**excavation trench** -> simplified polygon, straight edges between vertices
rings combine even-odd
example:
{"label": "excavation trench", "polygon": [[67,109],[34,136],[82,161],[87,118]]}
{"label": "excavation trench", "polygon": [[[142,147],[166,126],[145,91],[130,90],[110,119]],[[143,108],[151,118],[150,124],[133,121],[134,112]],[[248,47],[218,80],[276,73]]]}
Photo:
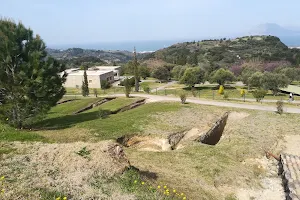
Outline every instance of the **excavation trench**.
{"label": "excavation trench", "polygon": [[57,105],[63,104],[69,102],[74,101],[79,99],[67,99],[69,100],[65,100],[58,102],[57,101]]}
{"label": "excavation trench", "polygon": [[[118,113],[127,111],[135,108],[144,104],[145,104],[145,99],[141,99],[129,105],[123,107],[114,111],[108,111],[109,113],[107,114],[116,114]],[[83,108],[78,111],[77,111],[72,114],[78,114],[91,109],[97,106],[99,106],[109,101],[116,99],[116,97],[108,97],[96,102],[91,104]]]}
{"label": "excavation trench", "polygon": [[74,114],[78,114],[91,109],[95,107],[105,103],[114,99],[116,98],[114,97],[109,97],[105,98],[96,102],[92,103],[85,107],[73,113]]}
{"label": "excavation trench", "polygon": [[183,148],[191,143],[195,141],[200,142],[204,144],[211,145],[216,145],[220,140],[227,122],[228,117],[229,113],[225,113],[220,119],[216,121],[212,127],[208,130],[202,130],[195,128],[187,131],[183,131],[170,134],[167,138],[163,138],[158,136],[153,136],[131,135],[126,135],[119,138],[116,141],[126,147],[135,148],[140,150],[149,151],[168,151],[175,150]]}

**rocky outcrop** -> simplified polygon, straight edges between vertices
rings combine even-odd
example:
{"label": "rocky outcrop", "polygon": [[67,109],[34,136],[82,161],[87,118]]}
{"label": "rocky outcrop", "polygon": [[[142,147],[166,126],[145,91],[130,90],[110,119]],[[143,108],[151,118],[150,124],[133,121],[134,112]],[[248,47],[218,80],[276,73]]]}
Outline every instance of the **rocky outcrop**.
{"label": "rocky outcrop", "polygon": [[206,134],[200,136],[200,137],[198,140],[199,142],[210,145],[216,145],[219,141],[220,140],[227,122],[228,117],[229,113],[230,112],[226,112],[212,127]]}

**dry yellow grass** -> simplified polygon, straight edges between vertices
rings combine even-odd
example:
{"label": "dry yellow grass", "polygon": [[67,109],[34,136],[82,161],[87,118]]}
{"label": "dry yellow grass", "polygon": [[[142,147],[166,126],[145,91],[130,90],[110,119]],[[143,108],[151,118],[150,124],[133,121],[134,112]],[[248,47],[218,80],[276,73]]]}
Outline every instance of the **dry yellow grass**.
{"label": "dry yellow grass", "polygon": [[[108,150],[110,146],[116,144],[111,141],[105,141],[97,143],[87,143],[79,142],[67,144],[17,143],[11,145],[19,150],[13,157],[7,157],[1,160],[1,175],[5,176],[7,182],[4,195],[2,195],[4,199],[42,199],[42,191],[61,193],[72,199],[121,199],[132,199],[131,195],[122,194],[120,188],[113,181],[109,181],[116,174],[120,174],[130,165],[125,158],[118,159],[112,156]],[[86,158],[77,153],[85,147],[89,153]]]}

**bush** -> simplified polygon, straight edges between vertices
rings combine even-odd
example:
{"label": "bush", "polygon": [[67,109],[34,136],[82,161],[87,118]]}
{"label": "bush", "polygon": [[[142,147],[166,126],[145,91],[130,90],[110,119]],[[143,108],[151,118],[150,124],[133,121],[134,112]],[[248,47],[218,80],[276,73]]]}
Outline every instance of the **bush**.
{"label": "bush", "polygon": [[282,114],[283,113],[283,109],[284,105],[283,101],[278,101],[276,102],[277,112],[278,114]]}
{"label": "bush", "polygon": [[148,93],[149,95],[150,91],[150,87],[148,86],[144,86],[143,88],[144,92]]}
{"label": "bush", "polygon": [[267,91],[265,90],[260,89],[258,90],[253,91],[252,96],[253,94],[253,97],[257,100],[255,101],[259,102],[264,98],[267,93]]}
{"label": "bush", "polygon": [[226,100],[228,100],[229,96],[228,92],[225,92],[223,98]]}
{"label": "bush", "polygon": [[110,115],[110,111],[108,110],[99,109],[98,112],[98,117],[102,119],[106,118]]}
{"label": "bush", "polygon": [[94,87],[93,92],[96,98],[98,95],[98,90],[95,88]]}
{"label": "bush", "polygon": [[183,92],[179,95],[180,97],[182,105],[183,104],[185,104],[187,95],[185,94],[187,93]]}
{"label": "bush", "polygon": [[224,94],[224,86],[222,85],[220,85],[218,92],[221,96],[222,95]]}
{"label": "bush", "polygon": [[244,97],[246,93],[245,89],[243,89],[240,91],[241,97]]}
{"label": "bush", "polygon": [[124,80],[120,82],[121,87],[122,86],[125,86],[125,81],[128,81],[126,83],[130,85],[132,87],[136,86],[135,85],[135,78],[133,77],[131,78],[127,78]]}
{"label": "bush", "polygon": [[193,86],[191,90],[193,97],[196,97],[197,93],[195,88]]}
{"label": "bush", "polygon": [[108,89],[112,86],[111,85],[107,80],[101,80],[101,89]]}
{"label": "bush", "polygon": [[131,84],[130,79],[126,79],[123,81],[124,87],[125,85],[125,90],[124,91],[127,98],[129,98],[130,92],[131,94],[131,89],[132,85]]}

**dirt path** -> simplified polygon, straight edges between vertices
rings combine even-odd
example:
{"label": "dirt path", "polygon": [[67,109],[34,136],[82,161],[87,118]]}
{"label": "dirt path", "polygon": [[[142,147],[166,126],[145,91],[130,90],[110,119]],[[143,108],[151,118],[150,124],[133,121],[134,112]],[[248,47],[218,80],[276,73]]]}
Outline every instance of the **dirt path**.
{"label": "dirt path", "polygon": [[[275,103],[280,100],[278,99],[279,100],[274,99],[265,99],[261,100],[261,102],[266,102]],[[296,100],[295,100],[291,102],[289,102],[286,98],[282,100],[283,102],[288,103],[296,103],[294,104],[300,103],[300,101]],[[228,98],[231,100],[244,101],[244,99],[242,98]],[[256,99],[246,98],[245,101],[254,102],[256,102]]]}
{"label": "dirt path", "polygon": [[[244,109],[257,110],[268,111],[275,112],[276,110],[275,104],[274,106],[252,105],[227,102],[222,102],[216,101],[191,98],[190,98],[186,100],[186,102],[191,103],[206,105],[218,106],[225,107],[240,108]],[[149,99],[149,103],[150,102],[173,101],[180,102],[180,101],[179,97],[175,97],[161,96],[145,94],[132,94],[131,96],[141,97]],[[286,107],[284,111],[284,112],[289,113],[300,113],[300,109],[296,108]],[[116,94],[114,95],[110,95],[113,96],[124,96],[124,94]]]}

